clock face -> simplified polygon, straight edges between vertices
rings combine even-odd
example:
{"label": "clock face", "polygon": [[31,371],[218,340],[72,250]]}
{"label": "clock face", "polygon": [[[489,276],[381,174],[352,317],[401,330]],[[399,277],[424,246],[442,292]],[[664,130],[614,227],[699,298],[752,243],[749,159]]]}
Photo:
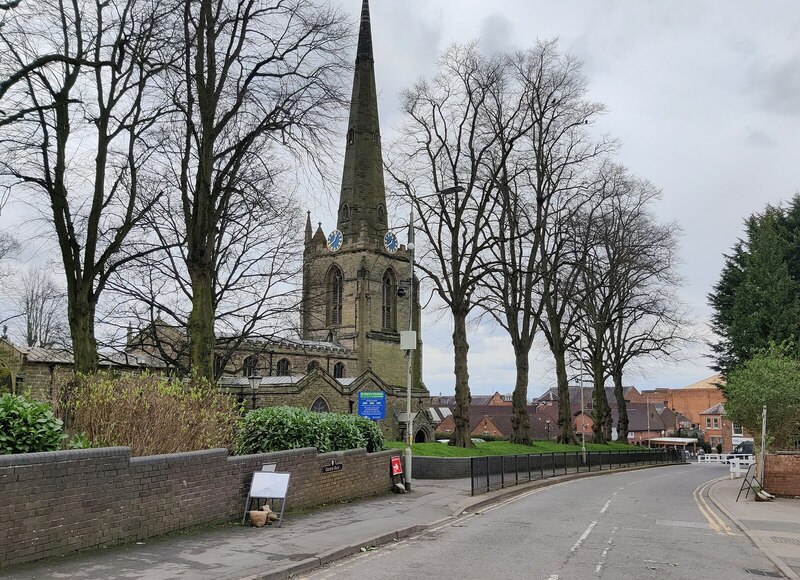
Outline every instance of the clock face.
{"label": "clock face", "polygon": [[341,247],[343,242],[343,236],[342,232],[336,229],[329,234],[327,238],[327,247],[330,251],[334,252],[338,251]]}
{"label": "clock face", "polygon": [[398,241],[396,236],[392,231],[385,233],[384,240],[384,245],[389,253],[393,254],[397,251],[398,247]]}

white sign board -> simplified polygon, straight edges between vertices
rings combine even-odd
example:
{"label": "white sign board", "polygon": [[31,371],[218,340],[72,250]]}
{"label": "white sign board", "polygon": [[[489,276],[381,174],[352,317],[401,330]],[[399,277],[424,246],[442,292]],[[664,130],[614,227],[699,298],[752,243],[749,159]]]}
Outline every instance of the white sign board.
{"label": "white sign board", "polygon": [[417,347],[417,342],[416,331],[400,331],[400,348],[404,350],[415,350]]}
{"label": "white sign board", "polygon": [[[260,471],[253,473],[250,489],[246,502],[242,522],[244,524],[253,499],[265,499],[269,500],[276,499],[281,499],[281,508],[277,526],[281,525],[286,503],[290,473],[278,473],[270,471]],[[274,465],[269,465],[270,468],[274,469]],[[265,464],[262,469],[268,467]]]}
{"label": "white sign board", "polygon": [[286,499],[290,475],[289,473],[262,472],[254,472],[250,490],[250,498],[273,499]]}

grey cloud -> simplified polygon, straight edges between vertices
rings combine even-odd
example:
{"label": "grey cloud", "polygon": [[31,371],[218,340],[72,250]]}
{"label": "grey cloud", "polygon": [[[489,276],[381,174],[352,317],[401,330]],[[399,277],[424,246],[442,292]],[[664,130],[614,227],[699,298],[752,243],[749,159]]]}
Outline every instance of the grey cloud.
{"label": "grey cloud", "polygon": [[512,21],[507,17],[498,13],[494,13],[485,18],[481,23],[480,32],[481,45],[483,49],[487,54],[491,54],[501,52],[509,52],[515,50],[512,41],[514,27]]}
{"label": "grey cloud", "polygon": [[777,141],[765,132],[761,130],[755,130],[750,127],[746,127],[746,131],[745,142],[749,145],[760,148],[771,148],[778,145]]}
{"label": "grey cloud", "polygon": [[786,60],[767,62],[759,60],[750,68],[747,80],[749,91],[755,98],[758,105],[769,112],[780,114],[800,115],[800,72],[800,56],[794,56]]}

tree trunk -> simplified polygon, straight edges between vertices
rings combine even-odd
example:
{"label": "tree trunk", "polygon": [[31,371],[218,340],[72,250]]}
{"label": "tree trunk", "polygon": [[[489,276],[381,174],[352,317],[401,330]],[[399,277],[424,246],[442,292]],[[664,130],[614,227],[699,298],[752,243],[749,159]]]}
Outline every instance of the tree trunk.
{"label": "tree trunk", "polygon": [[515,354],[516,372],[516,383],[512,398],[513,406],[513,413],[512,420],[513,432],[511,438],[512,443],[531,445],[530,428],[530,423],[527,408],[527,395],[529,375],[529,367],[528,352],[523,348],[519,348]]}
{"label": "tree trunk", "polygon": [[453,437],[450,444],[459,447],[475,447],[471,440],[469,414],[469,407],[471,400],[468,379],[469,381],[467,357],[469,347],[466,334],[466,315],[456,314],[454,320],[453,340],[455,365],[454,369],[455,375],[455,408],[453,413],[455,425]]}
{"label": "tree trunk", "polygon": [[592,364],[592,372],[594,385],[593,394],[593,406],[592,419],[593,443],[597,443],[604,444],[608,442],[606,436],[606,422],[609,409],[605,391],[603,379],[604,373],[604,367],[601,360],[595,360]]}
{"label": "tree trunk", "polygon": [[622,372],[615,370],[612,374],[614,383],[615,395],[617,401],[618,411],[617,441],[624,442],[628,441],[627,437],[629,422],[626,403],[624,396],[622,381]]}
{"label": "tree trunk", "polygon": [[564,351],[559,348],[554,349],[554,357],[556,365],[556,369],[558,396],[558,423],[559,429],[558,442],[569,444],[576,444],[577,440],[575,434],[572,423],[572,416],[569,391],[569,385],[568,381]]}
{"label": "tree trunk", "polygon": [[189,317],[189,332],[191,363],[193,371],[199,376],[206,378],[212,381],[216,378],[214,366],[214,326],[213,281],[209,270],[201,266],[190,267],[190,273],[192,284],[192,310]]}
{"label": "tree trunk", "polygon": [[87,288],[81,288],[76,292],[70,293],[68,304],[68,316],[74,361],[74,371],[86,374],[96,372],[98,367],[97,343],[94,330],[95,314],[95,304]]}

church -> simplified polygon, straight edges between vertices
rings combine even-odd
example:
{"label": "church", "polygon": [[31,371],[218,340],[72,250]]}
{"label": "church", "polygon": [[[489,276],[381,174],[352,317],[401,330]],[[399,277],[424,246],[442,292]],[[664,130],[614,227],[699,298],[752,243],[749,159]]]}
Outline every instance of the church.
{"label": "church", "polygon": [[251,394],[247,377],[255,374],[264,377],[255,397],[257,406],[291,405],[322,411],[355,413],[359,391],[385,391],[386,395],[386,419],[379,422],[386,436],[393,439],[405,438],[408,360],[400,346],[400,330],[408,330],[410,320],[417,337],[417,349],[412,351],[412,413],[415,441],[432,441],[434,431],[427,411],[431,399],[422,382],[420,321],[421,311],[416,282],[411,280],[411,252],[398,242],[396,234],[389,230],[368,0],[363,0],[348,125],[345,137],[346,146],[336,229],[326,234],[319,225],[314,232],[310,212],[305,227],[301,323],[301,339],[254,344],[252,353],[242,352],[239,360],[232,360],[225,369],[235,367],[239,376],[222,375],[220,386],[249,403]]}
{"label": "church", "polygon": [[[412,254],[389,230],[368,0],[363,0],[347,132],[343,135],[346,145],[336,229],[326,234],[319,225],[313,232],[310,212],[305,227],[300,335],[297,339],[248,341],[232,355],[215,357],[215,373],[222,389],[236,396],[247,407],[290,405],[321,412],[356,413],[360,391],[386,393],[386,415],[379,423],[386,437],[397,441],[406,437],[408,360],[400,344],[400,330],[416,330],[416,349],[411,352],[411,415],[415,442],[433,441],[434,434],[429,412],[430,396],[422,381],[422,368],[419,295],[416,280],[412,280]],[[0,346],[0,356],[12,369],[18,387],[45,401],[52,398],[54,386],[73,370],[72,354],[66,350],[20,347],[4,340]],[[147,369],[170,372],[156,344],[167,347],[172,358],[185,356],[186,335],[181,330],[157,321],[136,333],[130,330],[126,350],[113,356],[100,356],[103,369],[137,372]],[[259,389],[251,389],[249,377],[261,377]],[[226,337],[217,337],[217,342],[221,347]]]}

